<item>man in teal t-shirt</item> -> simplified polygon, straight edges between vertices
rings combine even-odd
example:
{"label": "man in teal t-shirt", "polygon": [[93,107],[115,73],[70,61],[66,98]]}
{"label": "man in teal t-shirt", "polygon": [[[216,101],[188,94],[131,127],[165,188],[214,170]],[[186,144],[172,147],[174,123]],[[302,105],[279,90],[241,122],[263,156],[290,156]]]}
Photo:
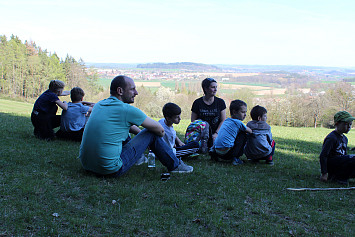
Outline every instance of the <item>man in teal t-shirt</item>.
{"label": "man in teal t-shirt", "polygon": [[[193,168],[185,164],[175,156],[172,150],[163,140],[164,130],[160,124],[146,115],[140,110],[128,104],[134,103],[134,97],[138,94],[134,82],[131,78],[124,76],[117,76],[112,80],[110,90],[111,96],[95,104],[89,119],[85,127],[81,145],[79,157],[84,168],[85,169],[100,175],[120,176],[129,170],[130,167],[134,165],[148,147],[154,152],[163,165],[167,167],[169,171],[183,173],[192,172]],[[122,144],[127,138],[130,132],[139,134],[122,147]],[[145,129],[140,132],[138,126],[143,126]]]}

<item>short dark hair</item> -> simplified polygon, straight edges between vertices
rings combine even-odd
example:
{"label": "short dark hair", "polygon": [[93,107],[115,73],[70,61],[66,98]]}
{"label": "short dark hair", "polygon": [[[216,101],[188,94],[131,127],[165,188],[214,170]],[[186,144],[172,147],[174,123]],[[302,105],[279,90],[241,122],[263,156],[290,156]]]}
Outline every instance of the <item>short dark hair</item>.
{"label": "short dark hair", "polygon": [[71,100],[72,102],[81,101],[85,94],[83,90],[79,87],[75,87],[71,89],[70,94]]}
{"label": "short dark hair", "polygon": [[126,77],[127,76],[120,75],[118,76],[117,76],[111,81],[110,90],[110,94],[113,95],[117,95],[117,88],[120,87],[124,89],[125,89],[127,84],[125,79]]}
{"label": "short dark hair", "polygon": [[244,101],[240,100],[233,100],[232,102],[231,100],[230,107],[230,112],[232,116],[232,112],[233,110],[237,112],[238,111],[240,110],[242,106],[247,106],[247,105]]}
{"label": "short dark hair", "polygon": [[214,82],[217,83],[217,81],[215,79],[211,78],[206,78],[202,81],[201,85],[202,85],[203,92],[205,93],[205,89],[207,89],[210,85],[210,84]]}
{"label": "short dark hair", "polygon": [[66,84],[62,81],[58,80],[51,80],[49,84],[49,90],[55,93],[59,90],[62,89],[64,89],[65,85]]}
{"label": "short dark hair", "polygon": [[265,108],[261,106],[257,105],[255,106],[251,109],[250,113],[252,120],[258,120],[259,115],[260,117],[267,113],[267,112],[266,108]]}
{"label": "short dark hair", "polygon": [[181,113],[181,109],[177,104],[169,102],[164,105],[162,110],[163,114],[164,117],[168,117],[169,118],[176,115],[180,115]]}

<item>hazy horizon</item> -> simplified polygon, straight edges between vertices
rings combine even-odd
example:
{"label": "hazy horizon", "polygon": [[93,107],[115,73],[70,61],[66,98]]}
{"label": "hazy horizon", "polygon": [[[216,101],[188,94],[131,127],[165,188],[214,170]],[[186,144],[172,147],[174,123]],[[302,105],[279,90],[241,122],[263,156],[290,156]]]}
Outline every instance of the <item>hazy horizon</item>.
{"label": "hazy horizon", "polygon": [[28,1],[22,0],[0,1],[0,35],[5,35],[9,38],[12,34],[17,36],[23,41],[35,41],[37,45],[63,58],[68,54],[77,59],[81,58],[86,62],[110,63],[155,62],[193,62],[206,64],[261,65],[296,65],[330,67],[354,67],[355,37],[355,19],[352,15],[355,8],[355,1],[311,0],[288,1],[278,0],[263,1],[259,0],[183,0],[179,1],[165,0],[133,0],[129,1],[117,0],[107,0],[97,1],[91,0],[63,1],[55,0],[50,1],[40,0]]}

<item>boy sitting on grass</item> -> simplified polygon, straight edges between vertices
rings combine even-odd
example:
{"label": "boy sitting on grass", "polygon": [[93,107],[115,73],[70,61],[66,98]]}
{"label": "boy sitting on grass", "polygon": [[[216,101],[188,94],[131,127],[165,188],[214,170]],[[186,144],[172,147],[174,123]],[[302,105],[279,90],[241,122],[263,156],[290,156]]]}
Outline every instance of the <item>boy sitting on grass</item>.
{"label": "boy sitting on grass", "polygon": [[180,117],[181,113],[181,108],[177,105],[173,103],[168,103],[164,105],[162,110],[164,118],[158,121],[165,130],[165,134],[163,138],[166,143],[171,147],[178,158],[189,155],[194,154],[199,150],[199,143],[195,141],[192,141],[186,144],[183,143],[176,134],[176,132],[173,127],[173,124],[179,124],[181,119]]}
{"label": "boy sitting on grass", "polygon": [[231,160],[233,165],[238,165],[243,164],[243,161],[239,159],[243,154],[243,150],[245,145],[246,139],[246,133],[252,133],[251,129],[244,125],[242,121],[245,119],[247,110],[247,105],[244,101],[238,100],[233,100],[230,105],[230,110],[231,118],[227,118],[223,123],[220,128],[216,139],[213,146],[210,151],[211,158],[217,162],[220,158],[224,160]]}
{"label": "boy sitting on grass", "polygon": [[259,162],[259,160],[266,160],[265,164],[274,165],[273,159],[273,155],[275,150],[275,143],[272,138],[271,127],[266,123],[267,119],[267,110],[261,106],[257,105],[253,107],[250,113],[252,120],[246,124],[254,132],[248,136],[244,152],[248,159],[254,162]]}
{"label": "boy sitting on grass", "polygon": [[85,94],[83,90],[78,87],[74,87],[70,92],[72,102],[69,102],[67,110],[62,110],[60,130],[57,131],[56,136],[59,138],[66,140],[78,141],[81,142],[84,129],[88,117],[95,103],[86,102],[82,100]]}
{"label": "boy sitting on grass", "polygon": [[322,181],[333,180],[341,184],[348,184],[348,178],[355,178],[355,160],[354,155],[347,155],[347,148],[348,140],[344,133],[348,133],[350,130],[352,125],[352,121],[355,120],[355,117],[352,117],[351,114],[346,111],[341,111],[334,114],[335,130],[328,134],[324,140],[322,150],[320,154],[321,177],[320,178]]}
{"label": "boy sitting on grass", "polygon": [[64,96],[69,95],[69,91],[63,91],[65,83],[59,80],[51,80],[49,84],[49,89],[39,96],[39,97],[35,102],[31,116],[31,121],[34,127],[34,133],[35,137],[48,141],[54,139],[55,135],[53,129],[60,126],[61,119],[61,115],[56,115],[58,106],[64,110],[67,110],[68,106],[66,102],[62,102],[57,96]]}

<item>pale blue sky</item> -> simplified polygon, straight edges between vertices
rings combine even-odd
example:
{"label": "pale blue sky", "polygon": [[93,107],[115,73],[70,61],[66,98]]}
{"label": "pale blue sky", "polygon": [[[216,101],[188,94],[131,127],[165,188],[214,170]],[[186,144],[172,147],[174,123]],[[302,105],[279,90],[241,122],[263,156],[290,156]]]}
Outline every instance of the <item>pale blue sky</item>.
{"label": "pale blue sky", "polygon": [[214,64],[246,64],[336,66],[355,67],[355,16],[355,1],[351,0],[202,0],[93,0],[0,0],[0,34],[8,37],[12,34],[19,36],[22,41],[31,40],[48,51],[57,53],[62,59],[68,54],[77,59],[81,58],[86,62],[135,63],[152,62],[192,62]]}

